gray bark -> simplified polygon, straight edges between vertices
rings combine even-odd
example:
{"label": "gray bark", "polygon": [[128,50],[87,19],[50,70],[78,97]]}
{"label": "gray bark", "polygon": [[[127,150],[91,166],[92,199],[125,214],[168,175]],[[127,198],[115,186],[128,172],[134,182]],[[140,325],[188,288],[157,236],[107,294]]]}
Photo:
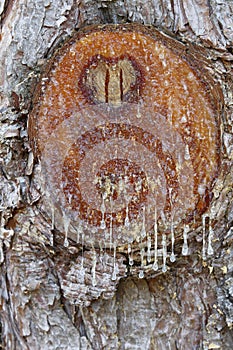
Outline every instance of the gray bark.
{"label": "gray bark", "polygon": [[[233,1],[163,0],[100,1],[88,0],[33,0],[5,1],[0,2],[1,24],[0,61],[1,97],[0,134],[1,147],[0,152],[1,170],[0,193],[1,229],[0,233],[1,285],[1,301],[2,347],[9,350],[32,349],[160,349],[233,349],[233,249],[233,203],[232,199],[233,119],[232,87]],[[213,243],[214,255],[204,263],[197,252],[201,250],[201,234],[198,228],[190,245],[191,256],[179,258],[169,269],[167,273],[145,274],[145,278],[138,279],[137,270],[125,273],[124,254],[117,252],[118,276],[116,281],[111,281],[111,269],[103,271],[99,255],[97,259],[97,286],[91,286],[91,271],[83,284],[78,277],[71,282],[67,276],[78,269],[80,256],[76,248],[63,249],[59,233],[51,229],[51,223],[46,214],[47,209],[43,201],[39,182],[40,166],[34,161],[27,134],[27,120],[33,94],[42,67],[47,59],[52,56],[56,48],[76,30],[88,24],[134,22],[152,25],[184,42],[189,47],[199,45],[199,49],[213,78],[220,82],[224,97],[224,114],[221,121],[222,143],[222,170],[214,190],[215,197],[211,209],[216,216]],[[86,250],[83,260],[90,271],[92,264],[92,253]],[[110,267],[112,256],[109,252]]]}

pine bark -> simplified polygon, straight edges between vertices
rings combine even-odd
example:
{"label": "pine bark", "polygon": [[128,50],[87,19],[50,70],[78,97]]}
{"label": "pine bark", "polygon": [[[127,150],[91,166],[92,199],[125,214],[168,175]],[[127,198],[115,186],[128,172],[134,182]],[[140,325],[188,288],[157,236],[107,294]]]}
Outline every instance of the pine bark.
{"label": "pine bark", "polygon": [[[0,176],[0,199],[1,229],[0,233],[1,285],[1,348],[9,350],[36,349],[149,349],[177,349],[181,350],[202,349],[233,349],[233,231],[232,227],[233,217],[232,183],[233,177],[233,106],[232,99],[233,75],[232,71],[233,51],[233,2],[216,0],[124,0],[106,1],[82,0],[7,0],[0,3],[1,23],[0,60],[1,99],[0,113],[0,157],[1,161]],[[105,273],[102,283],[94,287],[88,282],[75,281],[72,285],[64,283],[66,276],[76,269],[77,250],[63,250],[59,234],[51,229],[51,223],[46,214],[46,207],[40,204],[43,196],[39,184],[40,166],[33,158],[33,154],[28,141],[27,122],[33,95],[42,67],[55,51],[73,32],[86,25],[92,24],[133,22],[151,25],[185,43],[188,47],[197,46],[213,78],[220,83],[224,98],[224,112],[221,117],[222,157],[222,169],[215,188],[212,210],[215,214],[214,239],[213,243],[214,253],[204,264],[199,254],[194,253],[188,257],[182,257],[170,267],[168,272],[150,276],[140,279],[133,273],[125,273],[124,256],[119,252],[117,256],[119,276],[115,282],[111,282],[110,272],[102,270],[101,263],[96,267],[99,278]],[[201,251],[201,235],[198,229],[191,244],[195,252]],[[86,251],[84,257],[86,266],[91,266],[91,252]],[[73,301],[77,294],[83,302],[79,305]]]}

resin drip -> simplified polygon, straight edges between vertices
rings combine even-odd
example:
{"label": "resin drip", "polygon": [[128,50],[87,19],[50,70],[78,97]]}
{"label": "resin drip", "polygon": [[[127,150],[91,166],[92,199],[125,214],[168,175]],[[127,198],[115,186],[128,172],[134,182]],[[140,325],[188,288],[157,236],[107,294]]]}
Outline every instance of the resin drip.
{"label": "resin drip", "polygon": [[131,244],[128,244],[128,253],[129,265],[132,266],[133,266],[134,262],[133,260],[132,251]]}
{"label": "resin drip", "polygon": [[141,268],[139,272],[139,278],[143,278],[144,276],[144,264],[145,250],[143,246],[140,248],[141,262]]}
{"label": "resin drip", "polygon": [[151,244],[152,246],[151,238],[150,234],[148,234],[147,243],[147,262],[150,263],[151,261]]}
{"label": "resin drip", "polygon": [[207,216],[205,213],[202,217],[202,259],[205,260],[206,260],[206,220]]}
{"label": "resin drip", "polygon": [[171,262],[175,262],[176,258],[174,252],[175,237],[174,234],[174,215],[173,211],[172,194],[172,188],[169,188],[170,203],[171,207],[171,229],[170,227],[171,233],[171,243],[172,247],[170,259]]}
{"label": "resin drip", "polygon": [[144,239],[146,236],[146,230],[145,225],[146,215],[145,213],[146,209],[144,205],[143,207],[143,211],[142,224],[141,235],[141,239]]}
{"label": "resin drip", "polygon": [[116,244],[114,241],[114,248],[113,263],[113,267],[112,280],[115,281],[117,277],[117,273],[116,260]]}
{"label": "resin drip", "polygon": [[189,226],[187,225],[185,225],[183,231],[183,242],[182,251],[182,255],[187,256],[188,254],[188,235],[187,235],[189,230]]}
{"label": "resin drip", "polygon": [[141,266],[138,277],[141,279],[144,278],[144,268],[143,264],[144,254],[141,250],[140,254],[141,252],[141,258],[142,262],[141,260]]}
{"label": "resin drip", "polygon": [[0,263],[3,263],[4,259],[3,244],[3,242],[0,238]]}
{"label": "resin drip", "polygon": [[69,230],[70,220],[66,215],[67,214],[63,213],[63,218],[64,228],[65,236],[64,243],[64,247],[68,248],[67,247],[69,246],[68,235]]}
{"label": "resin drip", "polygon": [[92,260],[93,258],[92,263],[92,286],[96,286],[97,282],[96,284],[96,271],[97,255],[95,249],[93,249],[92,254]]}
{"label": "resin drip", "polygon": [[127,202],[126,211],[126,215],[124,225],[127,229],[128,228],[130,227],[129,212],[128,204]]}
{"label": "resin drip", "polygon": [[77,230],[76,241],[78,244],[80,241],[80,235],[82,238],[83,230],[81,222],[79,226],[78,224]]}
{"label": "resin drip", "polygon": [[106,196],[105,192],[102,196],[102,200],[101,211],[102,217],[100,227],[103,231],[106,227],[105,218],[105,200]]}
{"label": "resin drip", "polygon": [[157,217],[157,209],[155,206],[154,219],[154,259],[153,268],[156,272],[158,269],[158,234]]}
{"label": "resin drip", "polygon": [[190,158],[189,147],[187,144],[185,147],[185,158],[184,156],[185,160],[189,160]]}
{"label": "resin drip", "polygon": [[51,230],[54,230],[55,224],[55,209],[53,205],[51,207],[51,218],[52,216],[51,221]]}
{"label": "resin drip", "polygon": [[214,251],[212,245],[212,241],[214,233],[213,230],[211,223],[211,219],[209,219],[209,230],[208,241],[207,254],[209,255],[213,255],[214,253]]}
{"label": "resin drip", "polygon": [[112,210],[113,212],[113,206],[112,197],[110,197],[110,222],[109,237],[110,250],[112,249],[112,245],[113,231],[113,215]]}
{"label": "resin drip", "polygon": [[165,272],[167,271],[166,261],[167,257],[167,247],[166,236],[164,233],[162,236],[162,250],[163,262],[162,271]]}

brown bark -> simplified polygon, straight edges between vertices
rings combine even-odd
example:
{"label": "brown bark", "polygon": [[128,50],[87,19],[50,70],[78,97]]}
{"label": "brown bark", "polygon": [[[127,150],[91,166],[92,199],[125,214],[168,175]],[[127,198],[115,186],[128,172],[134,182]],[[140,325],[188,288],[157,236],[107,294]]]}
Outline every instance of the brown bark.
{"label": "brown bark", "polygon": [[[45,0],[14,1],[10,0],[0,4],[1,20],[0,67],[1,90],[0,141],[1,177],[0,192],[1,229],[0,234],[2,348],[7,349],[160,349],[233,349],[233,275],[233,232],[232,228],[233,214],[232,187],[233,173],[232,168],[233,148],[232,79],[233,5],[232,1],[165,0],[143,1]],[[220,83],[224,97],[224,113],[221,117],[222,153],[222,169],[214,189],[214,198],[211,204],[211,210],[215,217],[214,224],[213,255],[203,262],[201,258],[201,227],[197,228],[190,243],[190,257],[181,257],[164,273],[151,274],[149,267],[144,279],[138,279],[138,269],[125,270],[125,255],[119,251],[117,255],[118,273],[116,281],[111,280],[113,253],[98,252],[96,268],[96,286],[91,283],[92,274],[93,252],[87,249],[84,253],[84,264],[88,272],[83,282],[78,270],[81,257],[79,247],[75,246],[64,249],[62,234],[52,228],[41,188],[41,173],[40,164],[34,160],[27,136],[27,120],[34,91],[42,66],[60,44],[74,31],[88,24],[109,23],[134,22],[153,25],[184,43],[190,51],[198,45],[198,50],[214,80]],[[102,257],[109,260],[109,270],[103,270]]]}

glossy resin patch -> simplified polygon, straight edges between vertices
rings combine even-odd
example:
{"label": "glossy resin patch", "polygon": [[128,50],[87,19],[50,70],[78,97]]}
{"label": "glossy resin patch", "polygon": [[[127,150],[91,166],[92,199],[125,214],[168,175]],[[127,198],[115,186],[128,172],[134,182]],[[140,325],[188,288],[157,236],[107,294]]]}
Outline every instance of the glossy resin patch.
{"label": "glossy resin patch", "polygon": [[57,217],[64,218],[55,220],[55,225],[61,229],[62,219],[66,237],[65,244],[68,245],[68,238],[79,241],[88,246],[97,246],[101,241],[106,246],[116,247],[146,240],[155,247],[155,261],[158,243],[165,254],[167,240],[171,240],[173,260],[175,239],[179,232],[184,231],[184,255],[187,249],[187,233],[194,222],[200,222],[202,214],[207,211],[212,197],[211,190],[219,168],[219,127],[218,123],[219,107],[217,96],[217,89],[200,65],[192,56],[187,54],[185,47],[162,35],[153,29],[138,25],[107,25],[88,28],[78,33],[59,50],[51,61],[41,81],[30,118],[29,132],[44,173],[46,194],[50,198]]}

